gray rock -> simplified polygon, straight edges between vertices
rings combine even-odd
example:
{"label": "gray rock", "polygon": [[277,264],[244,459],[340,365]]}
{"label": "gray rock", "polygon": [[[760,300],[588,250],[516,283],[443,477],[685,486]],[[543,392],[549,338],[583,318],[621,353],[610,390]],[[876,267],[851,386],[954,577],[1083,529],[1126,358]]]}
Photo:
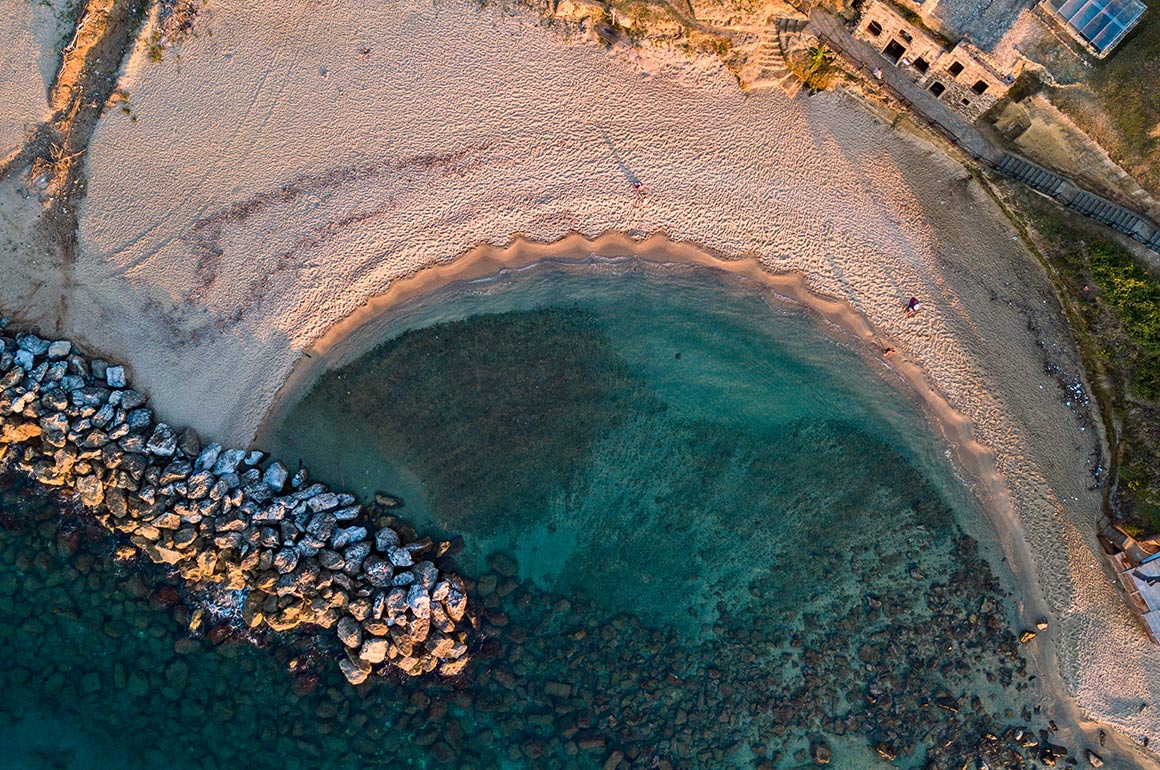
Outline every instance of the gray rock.
{"label": "gray rock", "polygon": [[64,359],[72,352],[72,343],[66,340],[52,342],[48,347],[46,352],[49,358],[54,359]]}
{"label": "gray rock", "polygon": [[59,387],[66,392],[70,392],[84,387],[86,383],[83,377],[72,375],[66,375],[60,380]]}
{"label": "gray rock", "polygon": [[106,368],[105,378],[108,385],[114,388],[123,388],[127,385],[124,366],[110,366]]}
{"label": "gray rock", "polygon": [[209,471],[200,471],[189,476],[186,483],[187,497],[193,500],[199,500],[208,496],[214,482],[214,478]]}
{"label": "gray rock", "polygon": [[440,675],[449,677],[459,675],[466,666],[469,658],[460,656],[456,659],[445,662],[440,665],[438,670]]}
{"label": "gray rock", "polygon": [[135,452],[144,453],[146,448],[146,442],[141,434],[131,433],[118,441],[120,445],[126,452]]}
{"label": "gray rock", "polygon": [[192,428],[186,428],[181,434],[179,441],[179,447],[184,455],[191,458],[195,458],[199,455],[201,448],[201,442],[198,433]]}
{"label": "gray rock", "polygon": [[818,738],[811,743],[810,750],[811,756],[815,764],[822,765],[829,764],[832,754],[832,749],[823,738]]}
{"label": "gray rock", "polygon": [[29,371],[33,369],[35,365],[33,354],[26,350],[18,350],[14,355],[14,363],[19,367],[25,371]]}
{"label": "gray rock", "polygon": [[440,633],[429,636],[424,645],[430,654],[441,659],[451,658],[456,646],[455,640]]}
{"label": "gray rock", "polygon": [[295,549],[283,548],[277,552],[274,558],[274,568],[281,574],[286,574],[293,571],[298,563],[299,557],[298,553]]}
{"label": "gray rock", "polygon": [[92,424],[97,427],[103,427],[109,424],[113,419],[116,413],[116,409],[111,403],[104,403],[90,419]]}
{"label": "gray rock", "polygon": [[167,465],[163,470],[158,480],[158,484],[163,485],[173,483],[187,478],[190,474],[192,469],[190,462],[183,460],[175,460]]}
{"label": "gray rock", "polygon": [[337,622],[337,634],[340,641],[348,648],[358,648],[362,643],[362,630],[358,622],[353,617],[345,616]]}
{"label": "gray rock", "polygon": [[84,437],[80,440],[79,444],[82,448],[93,449],[102,447],[108,443],[110,439],[107,434],[102,431],[96,429],[92,429],[86,433]]}
{"label": "gray rock", "polygon": [[411,571],[416,574],[416,582],[423,587],[426,591],[431,592],[435,585],[438,578],[438,570],[432,562],[428,561],[422,561],[413,567]]}
{"label": "gray rock", "polygon": [[[285,496],[284,500],[289,503],[296,504],[306,500],[316,495],[326,491],[322,484],[315,483],[307,487],[295,491],[290,494]],[[305,505],[303,502],[303,510],[305,510]]]}
{"label": "gray rock", "polygon": [[425,619],[430,618],[431,606],[431,602],[430,597],[426,589],[417,584],[411,586],[407,594],[407,605],[416,618]]}
{"label": "gray rock", "polygon": [[396,531],[388,527],[384,527],[377,530],[375,534],[375,538],[376,548],[383,553],[389,553],[390,549],[399,546],[400,539]]}
{"label": "gray rock", "polygon": [[146,450],[150,453],[156,456],[166,457],[171,456],[176,452],[177,446],[177,436],[171,428],[164,423],[158,423],[146,444]]}
{"label": "gray rock", "polygon": [[101,359],[93,359],[90,363],[90,370],[92,377],[96,380],[101,381],[105,380],[108,363]]}
{"label": "gray rock", "polygon": [[366,578],[371,584],[377,587],[387,587],[391,585],[394,574],[394,570],[392,566],[389,562],[377,557],[372,556],[365,561],[363,567],[363,571]]}
{"label": "gray rock", "polygon": [[412,566],[414,563],[413,557],[410,551],[404,548],[392,547],[387,550],[387,555],[392,564],[397,567],[404,568]]}
{"label": "gray rock", "polygon": [[462,620],[465,614],[467,606],[467,598],[465,594],[451,587],[446,598],[442,604],[449,618],[456,622]]}
{"label": "gray rock", "polygon": [[304,467],[300,467],[293,475],[290,481],[291,487],[294,489],[299,489],[305,484],[308,479],[308,470]]}
{"label": "gray rock", "polygon": [[259,450],[252,450],[246,454],[243,461],[246,466],[252,467],[256,467],[265,459],[266,455],[265,453]]}
{"label": "gray rock", "polygon": [[180,529],[174,534],[173,542],[175,548],[181,549],[185,549],[196,541],[197,537],[197,531],[192,527],[188,526]]}
{"label": "gray rock", "polygon": [[402,588],[394,588],[386,595],[385,612],[388,617],[394,619],[399,617],[406,613],[408,607],[407,602],[407,591]]}
{"label": "gray rock", "polygon": [[354,544],[343,550],[343,556],[346,566],[344,570],[349,574],[354,574],[360,570],[364,561],[370,553],[370,544],[364,541]]}
{"label": "gray rock", "polygon": [[217,461],[222,449],[221,445],[216,443],[212,443],[202,449],[197,458],[194,464],[194,469],[198,471],[211,470]]}
{"label": "gray rock", "polygon": [[147,401],[146,397],[141,393],[135,390],[129,389],[121,391],[121,401],[120,405],[124,410],[129,410],[144,406]]}
{"label": "gray rock", "polygon": [[347,507],[334,510],[333,515],[337,521],[350,521],[356,519],[362,511],[362,507],[358,505],[352,505]]}
{"label": "gray rock", "polygon": [[221,452],[216,461],[213,467],[213,474],[220,476],[236,472],[239,465],[245,456],[246,451],[238,449],[228,449]]}
{"label": "gray rock", "polygon": [[274,493],[280,493],[284,488],[289,475],[286,467],[281,461],[274,461],[266,470],[263,476],[263,481]]}
{"label": "gray rock", "polygon": [[274,502],[269,505],[256,511],[252,519],[255,522],[279,522],[285,517],[285,508],[280,502]]}
{"label": "gray rock", "polygon": [[41,437],[44,442],[55,447],[64,447],[67,442],[68,421],[64,414],[55,413],[40,419],[39,423],[42,431]]}
{"label": "gray rock", "polygon": [[19,334],[16,339],[17,347],[21,350],[27,351],[36,356],[41,356],[47,353],[50,346],[50,342],[31,334]]}
{"label": "gray rock", "polygon": [[397,586],[411,586],[415,581],[415,575],[409,571],[404,571],[396,574],[392,580],[392,585]]}
{"label": "gray rock", "polygon": [[339,553],[329,549],[320,549],[318,553],[319,564],[326,569],[334,571],[342,570],[345,566],[345,561]]}
{"label": "gray rock", "polygon": [[338,499],[336,494],[332,492],[323,492],[312,497],[306,501],[308,506],[312,511],[317,512],[329,510],[335,508],[338,504]]}
{"label": "gray rock", "polygon": [[[306,526],[306,532],[315,537],[321,541],[319,547],[323,547],[335,532],[337,523],[333,515],[327,512],[324,512],[313,515]],[[335,548],[342,548],[350,542],[339,545],[335,545]]]}
{"label": "gray rock", "polygon": [[58,412],[65,410],[68,406],[68,396],[67,392],[60,388],[52,388],[42,393],[41,398],[41,405],[49,411]]}
{"label": "gray rock", "polygon": [[153,414],[152,410],[144,408],[140,408],[129,411],[126,415],[125,421],[129,428],[134,431],[140,431],[150,426],[153,421]]}
{"label": "gray rock", "polygon": [[331,545],[335,550],[340,550],[350,545],[364,540],[367,536],[367,532],[365,528],[360,526],[337,529],[331,540]]}
{"label": "gray rock", "polygon": [[59,382],[66,375],[68,365],[66,361],[56,361],[48,367],[45,377],[45,382]]}

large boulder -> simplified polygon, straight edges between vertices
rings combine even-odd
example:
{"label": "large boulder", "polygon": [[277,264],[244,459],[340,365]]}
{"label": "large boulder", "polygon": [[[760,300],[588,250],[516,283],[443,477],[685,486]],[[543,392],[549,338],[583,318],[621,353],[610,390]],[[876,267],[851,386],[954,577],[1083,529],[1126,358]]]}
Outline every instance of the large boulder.
{"label": "large boulder", "polygon": [[389,646],[389,640],[377,637],[371,637],[364,640],[358,654],[359,659],[364,662],[370,664],[377,664],[383,662],[387,657]]}
{"label": "large boulder", "polygon": [[354,661],[345,657],[339,663],[340,669],[349,683],[356,686],[365,682],[370,673],[370,665],[360,661]]}
{"label": "large boulder", "polygon": [[362,643],[362,630],[358,622],[353,617],[345,616],[338,621],[336,629],[338,637],[345,646],[352,649],[360,647]]}

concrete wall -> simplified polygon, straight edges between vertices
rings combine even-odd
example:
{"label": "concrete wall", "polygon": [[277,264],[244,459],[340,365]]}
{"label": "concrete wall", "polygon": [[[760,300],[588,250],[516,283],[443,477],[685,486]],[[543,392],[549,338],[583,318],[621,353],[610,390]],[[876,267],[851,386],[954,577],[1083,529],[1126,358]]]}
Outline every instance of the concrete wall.
{"label": "concrete wall", "polygon": [[901,14],[885,3],[876,0],[868,5],[855,31],[855,36],[872,44],[890,60],[897,59],[896,66],[907,70],[922,87],[936,93],[944,102],[974,121],[999,100],[1010,87],[1007,77],[988,63],[981,52],[966,39],[948,51],[927,31],[908,22]]}

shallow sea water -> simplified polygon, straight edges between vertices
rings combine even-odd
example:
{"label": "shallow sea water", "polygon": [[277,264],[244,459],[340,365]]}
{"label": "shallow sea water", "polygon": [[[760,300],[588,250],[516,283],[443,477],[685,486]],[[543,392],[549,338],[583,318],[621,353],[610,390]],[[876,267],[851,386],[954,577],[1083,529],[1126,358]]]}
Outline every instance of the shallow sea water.
{"label": "shallow sea water", "polygon": [[367,499],[382,489],[405,499],[401,514],[423,531],[464,539],[458,559],[484,617],[469,675],[454,683],[401,682],[349,688],[314,644],[267,642],[259,649],[221,628],[188,635],[186,598],[152,565],[112,562],[109,538],[11,479],[4,481],[0,549],[9,568],[0,578],[0,655],[15,664],[0,672],[7,716],[0,740],[14,750],[0,767],[278,767],[643,768],[808,767],[811,744],[825,740],[837,768],[962,767],[994,735],[1047,722],[1012,631],[1014,604],[986,557],[987,525],[916,407],[851,350],[819,331],[813,321],[748,287],[709,272],[624,263],[544,266],[448,289],[393,311],[382,346],[322,379],[269,438],[275,454]]}

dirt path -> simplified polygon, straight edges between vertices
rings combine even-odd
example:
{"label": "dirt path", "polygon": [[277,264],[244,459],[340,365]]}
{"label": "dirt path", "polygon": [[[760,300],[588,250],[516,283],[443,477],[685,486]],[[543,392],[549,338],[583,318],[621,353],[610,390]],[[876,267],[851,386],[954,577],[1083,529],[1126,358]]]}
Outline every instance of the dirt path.
{"label": "dirt path", "polygon": [[62,54],[60,65],[49,92],[50,117],[35,129],[17,152],[0,167],[0,181],[23,177],[40,196],[44,209],[36,230],[45,251],[58,261],[61,272],[61,298],[58,303],[57,324],[64,325],[67,306],[63,299],[76,256],[78,207],[86,192],[84,157],[94,130],[117,85],[122,62],[134,45],[137,33],[149,7],[149,0],[90,0],[77,16],[74,33]]}

